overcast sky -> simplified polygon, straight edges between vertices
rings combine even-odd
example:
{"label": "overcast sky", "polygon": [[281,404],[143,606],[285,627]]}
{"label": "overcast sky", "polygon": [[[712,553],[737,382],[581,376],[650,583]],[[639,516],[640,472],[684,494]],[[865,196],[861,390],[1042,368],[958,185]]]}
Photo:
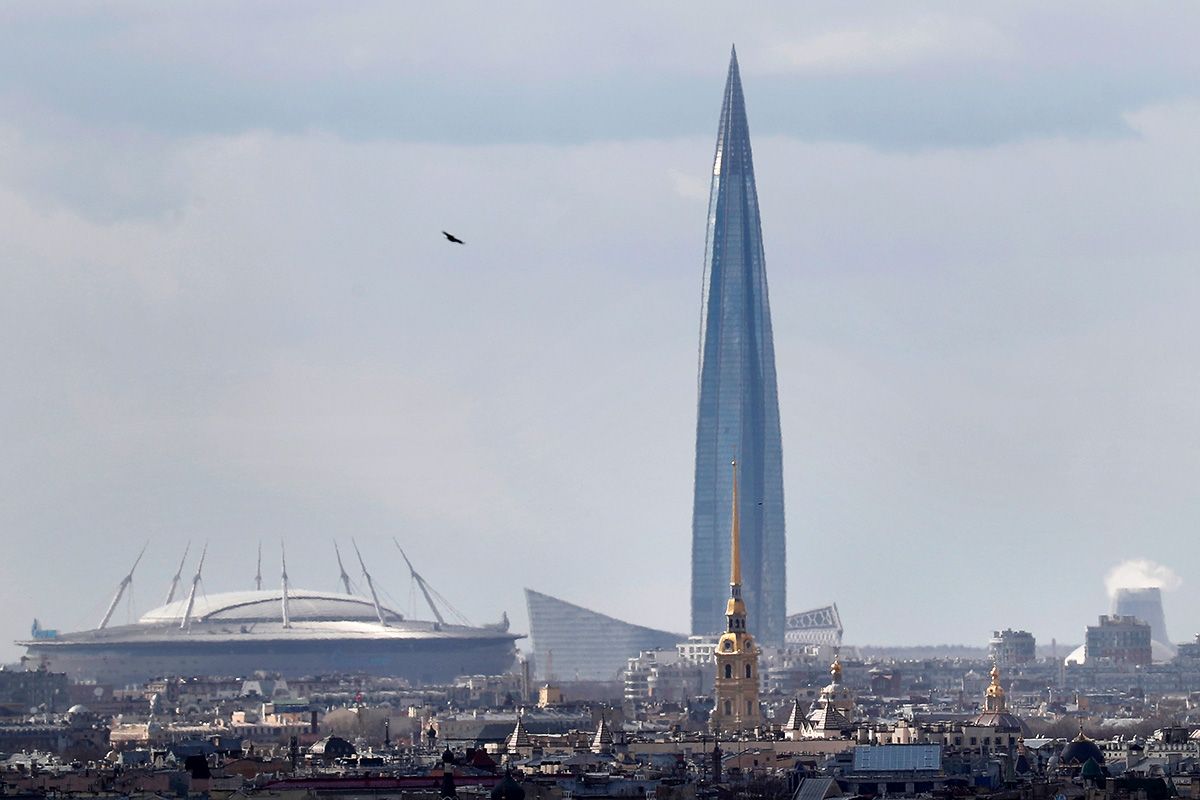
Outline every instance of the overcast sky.
{"label": "overcast sky", "polygon": [[119,622],[160,603],[185,543],[208,543],[207,592],[250,587],[260,539],[270,582],[278,579],[278,539],[287,539],[292,584],[335,590],[332,540],[356,538],[399,611],[412,611],[412,585],[389,540],[398,536],[429,581],[477,623],[508,614],[526,632],[525,585],[645,625],[686,630],[700,292],[708,183],[729,45],[737,43],[754,146],[775,329],[784,442],[790,608],[838,602],[851,643],[984,643],[994,627],[1026,627],[1042,640],[1077,641],[1106,606],[1104,574],[1123,559],[1152,557],[1185,577],[1165,598],[1168,628],[1178,641],[1200,628],[1200,392],[1200,87],[1199,8],[1183,4],[965,4],[785,3],[737,16],[728,4],[282,3],[0,4],[0,524],[4,545],[0,657],[12,659],[34,616],[59,629],[93,627],[140,546],[151,543]]}

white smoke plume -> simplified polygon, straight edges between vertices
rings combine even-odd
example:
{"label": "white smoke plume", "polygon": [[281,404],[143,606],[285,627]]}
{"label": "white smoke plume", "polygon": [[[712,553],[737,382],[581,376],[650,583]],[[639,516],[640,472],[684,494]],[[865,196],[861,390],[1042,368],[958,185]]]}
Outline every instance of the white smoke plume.
{"label": "white smoke plume", "polygon": [[1178,588],[1182,582],[1181,577],[1168,567],[1146,559],[1132,559],[1119,563],[1107,573],[1105,580],[1106,587],[1109,597],[1113,597],[1119,588],[1158,588],[1169,591]]}

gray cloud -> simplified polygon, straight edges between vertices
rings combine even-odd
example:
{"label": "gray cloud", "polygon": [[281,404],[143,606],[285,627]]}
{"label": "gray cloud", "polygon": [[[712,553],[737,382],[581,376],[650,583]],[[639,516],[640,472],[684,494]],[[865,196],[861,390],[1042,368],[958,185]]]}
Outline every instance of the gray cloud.
{"label": "gray cloud", "polygon": [[[7,372],[0,398],[0,525],[20,546],[0,566],[13,599],[0,638],[16,638],[34,615],[63,628],[92,625],[142,540],[153,540],[135,592],[139,609],[157,602],[186,539],[212,541],[211,591],[248,585],[256,541],[288,537],[294,581],[333,588],[328,539],[358,536],[397,603],[409,603],[406,573],[391,557],[389,537],[399,535],[432,581],[477,621],[508,610],[522,626],[520,587],[528,584],[647,624],[678,629],[685,620],[699,290],[707,180],[727,40],[739,38],[755,140],[781,380],[792,606],[839,601],[854,641],[979,640],[999,624],[1070,640],[1105,606],[1103,572],[1160,540],[1187,575],[1196,446],[1194,339],[1198,111],[1181,69],[1192,59],[1162,22],[1153,46],[1126,43],[1119,11],[1077,21],[1089,34],[1063,37],[1067,16],[1025,8],[979,24],[934,7],[900,20],[863,9],[727,25],[668,8],[641,20],[531,14],[523,37],[485,17],[457,42],[434,34],[458,13],[387,26],[387,11],[333,12],[322,6],[258,13],[233,5],[218,11],[137,9],[64,18],[6,7],[7,65],[0,132],[0,360]],[[900,596],[912,615],[901,628],[878,624],[879,594]],[[1167,600],[1181,630],[1200,590],[1188,583]],[[779,62],[791,39],[826,43],[823,57]],[[944,34],[978,30],[989,45],[977,57]],[[994,599],[964,601],[983,575],[997,577]],[[442,227],[462,233],[469,246],[450,249],[437,236]],[[942,581],[912,579],[933,564]]]}
{"label": "gray cloud", "polygon": [[[558,144],[613,139],[710,135],[715,127],[707,108],[730,41],[741,43],[755,133],[862,142],[881,147],[980,146],[1045,135],[1126,136],[1122,116],[1145,105],[1197,95],[1199,66],[1184,20],[1131,8],[1006,8],[984,18],[956,4],[922,4],[900,12],[842,6],[790,8],[730,20],[723,10],[664,6],[620,15],[608,7],[555,12],[541,5],[484,9],[469,5],[420,10],[368,3],[351,11],[304,5],[248,8],[236,5],[161,8],[133,5],[122,11],[75,16],[11,9],[0,37],[0,98],[8,107],[31,108],[93,128],[141,129],[161,135],[230,134],[250,128],[294,134],[317,128],[343,137],[475,144],[541,142]],[[1154,47],[1131,47],[1125,34],[1135,25]]]}

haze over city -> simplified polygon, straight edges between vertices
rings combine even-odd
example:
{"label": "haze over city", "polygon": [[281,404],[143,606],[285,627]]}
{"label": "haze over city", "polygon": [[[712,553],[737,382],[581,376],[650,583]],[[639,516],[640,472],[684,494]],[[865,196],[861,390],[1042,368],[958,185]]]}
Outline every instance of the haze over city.
{"label": "haze over city", "polygon": [[250,587],[261,540],[267,581],[278,582],[278,540],[286,540],[293,583],[337,589],[332,540],[356,540],[399,611],[418,599],[390,539],[397,536],[426,578],[476,623],[508,610],[515,631],[529,631],[521,589],[528,585],[623,619],[676,632],[687,630],[701,274],[715,123],[731,43],[737,45],[748,108],[771,293],[783,442],[789,611],[837,602],[853,644],[983,643],[1007,625],[1073,644],[1108,606],[1106,576],[1124,564],[1123,585],[1160,585],[1172,635],[1187,639],[1199,625],[1194,526],[1200,467],[1200,375],[1197,370],[1200,59],[1192,41],[1200,11],[1181,6],[1151,18],[1138,7],[1015,4],[978,13],[956,4],[785,4],[736,19],[719,5],[593,6],[218,5],[93,7],[80,14],[15,3],[0,8],[0,353],[6,372],[0,399],[0,522],[8,544],[0,575],[7,589],[0,653],[13,660],[33,618],[65,631],[93,627],[140,548],[150,542],[120,621],[160,603],[185,545],[208,543],[207,592]]}

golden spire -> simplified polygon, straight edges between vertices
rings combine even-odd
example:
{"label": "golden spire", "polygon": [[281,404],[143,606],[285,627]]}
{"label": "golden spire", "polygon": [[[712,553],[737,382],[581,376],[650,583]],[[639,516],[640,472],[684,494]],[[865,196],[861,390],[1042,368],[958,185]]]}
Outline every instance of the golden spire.
{"label": "golden spire", "polygon": [[740,555],[740,527],[738,494],[737,461],[731,461],[733,474],[732,509],[731,561],[731,576],[730,581],[731,585],[741,586]]}
{"label": "golden spire", "polygon": [[1000,672],[997,664],[993,666],[990,672],[991,682],[987,690],[987,695],[992,697],[1005,694],[1000,684]]}
{"label": "golden spire", "polygon": [[1006,711],[1005,692],[1000,683],[1000,671],[997,665],[994,664],[990,672],[991,682],[985,692],[985,711]]}
{"label": "golden spire", "polygon": [[745,626],[746,609],[742,597],[740,559],[740,529],[737,474],[737,462],[733,461],[732,523],[731,528],[731,562],[730,595],[726,608],[726,613],[729,632],[744,632]]}

